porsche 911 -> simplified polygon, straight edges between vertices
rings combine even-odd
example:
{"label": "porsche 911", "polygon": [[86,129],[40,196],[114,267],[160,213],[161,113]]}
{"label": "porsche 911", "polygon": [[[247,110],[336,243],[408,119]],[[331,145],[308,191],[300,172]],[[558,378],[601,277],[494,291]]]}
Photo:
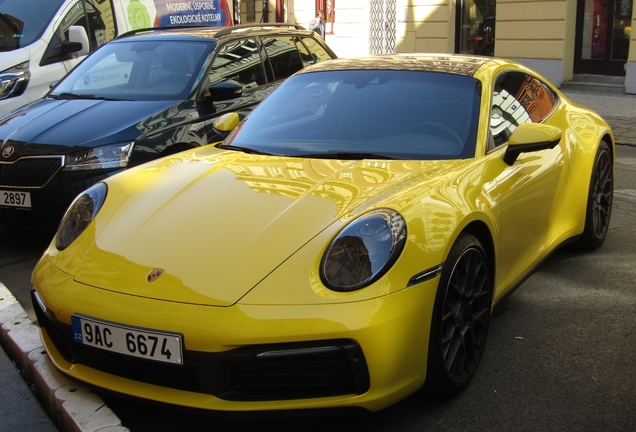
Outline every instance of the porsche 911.
{"label": "porsche 911", "polygon": [[556,249],[567,244],[585,251],[600,247],[608,232],[613,198],[614,136],[601,116],[572,102],[538,73],[506,59],[434,54],[405,54],[334,60],[309,66],[288,79],[246,118],[229,112],[214,123],[224,140],[135,167],[97,183],[75,198],[33,274],[33,300],[47,354],[60,371],[95,387],[150,400],[208,410],[252,411],[355,407],[375,412],[419,391],[447,398],[467,388],[484,353],[493,308],[516,288]]}

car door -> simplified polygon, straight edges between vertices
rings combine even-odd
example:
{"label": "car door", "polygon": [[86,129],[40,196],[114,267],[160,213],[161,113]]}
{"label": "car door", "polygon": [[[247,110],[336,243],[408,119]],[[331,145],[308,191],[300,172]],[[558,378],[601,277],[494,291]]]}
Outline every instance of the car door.
{"label": "car door", "polygon": [[490,154],[494,161],[491,166],[494,171],[495,188],[493,196],[499,201],[501,222],[499,258],[497,272],[498,285],[508,286],[541,256],[547,245],[554,241],[550,237],[559,221],[552,217],[552,209],[562,171],[563,161],[563,142],[551,149],[524,153],[510,166],[502,160],[509,137],[519,124],[527,122],[544,122],[555,109],[557,99],[553,92],[536,78],[522,73],[515,72],[500,75],[497,79],[492,96],[492,107],[490,115],[490,129],[492,149]]}

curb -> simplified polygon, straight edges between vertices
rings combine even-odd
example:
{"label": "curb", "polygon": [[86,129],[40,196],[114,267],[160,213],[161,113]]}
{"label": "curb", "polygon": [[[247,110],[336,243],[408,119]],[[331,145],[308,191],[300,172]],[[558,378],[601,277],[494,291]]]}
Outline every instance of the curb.
{"label": "curb", "polygon": [[35,395],[47,414],[59,429],[64,432],[130,432],[128,428],[122,426],[121,421],[103,401],[100,397],[84,385],[64,375],[55,368],[49,359],[41,341],[39,327],[30,320],[27,314],[9,290],[0,281],[0,343],[8,355],[15,363],[24,379],[35,386]]}

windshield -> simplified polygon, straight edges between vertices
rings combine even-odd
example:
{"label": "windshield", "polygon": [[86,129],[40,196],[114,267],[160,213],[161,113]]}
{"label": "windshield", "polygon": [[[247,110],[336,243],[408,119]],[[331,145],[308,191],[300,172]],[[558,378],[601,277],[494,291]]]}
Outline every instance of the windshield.
{"label": "windshield", "polygon": [[349,159],[458,159],[474,157],[480,98],[478,81],[474,78],[452,74],[418,71],[371,70],[333,71],[298,74],[286,81],[249,115],[241,127],[225,144],[267,154],[306,157]]}
{"label": "windshield", "polygon": [[28,1],[30,0],[0,0],[0,52],[12,51],[29,45],[38,40],[48,25],[59,8],[65,0]]}
{"label": "windshield", "polygon": [[195,82],[203,77],[202,71],[204,62],[213,44],[208,41],[192,41],[188,42],[171,40],[165,41],[137,41],[133,39],[110,42],[90,55],[79,65],[51,92],[50,96],[64,98],[87,98],[137,100],[182,100],[187,98]]}

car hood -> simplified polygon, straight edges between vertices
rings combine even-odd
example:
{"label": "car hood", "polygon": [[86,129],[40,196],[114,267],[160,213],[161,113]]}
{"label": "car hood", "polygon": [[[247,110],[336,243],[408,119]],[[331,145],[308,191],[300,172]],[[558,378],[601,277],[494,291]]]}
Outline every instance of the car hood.
{"label": "car hood", "polygon": [[[228,306],[235,303],[291,256],[324,230],[336,232],[349,220],[372,206],[387,205],[400,189],[416,180],[418,185],[437,182],[441,173],[459,162],[405,161],[379,162],[306,159],[256,156],[233,152],[220,152],[209,146],[196,151],[190,151],[127,171],[108,180],[109,191],[107,200],[93,224],[97,234],[74,275],[76,281],[103,289],[161,300],[218,306]],[[147,176],[136,187],[135,178],[144,170]],[[120,189],[136,189],[122,198]]]}
{"label": "car hood", "polygon": [[5,141],[5,145],[10,144],[15,148],[14,159],[28,155],[66,154],[75,151],[76,147],[91,147],[118,142],[133,140],[143,133],[143,127],[137,127],[145,119],[174,105],[176,101],[120,101],[98,100],[60,100],[45,98],[24,107],[0,119],[0,142]]}

